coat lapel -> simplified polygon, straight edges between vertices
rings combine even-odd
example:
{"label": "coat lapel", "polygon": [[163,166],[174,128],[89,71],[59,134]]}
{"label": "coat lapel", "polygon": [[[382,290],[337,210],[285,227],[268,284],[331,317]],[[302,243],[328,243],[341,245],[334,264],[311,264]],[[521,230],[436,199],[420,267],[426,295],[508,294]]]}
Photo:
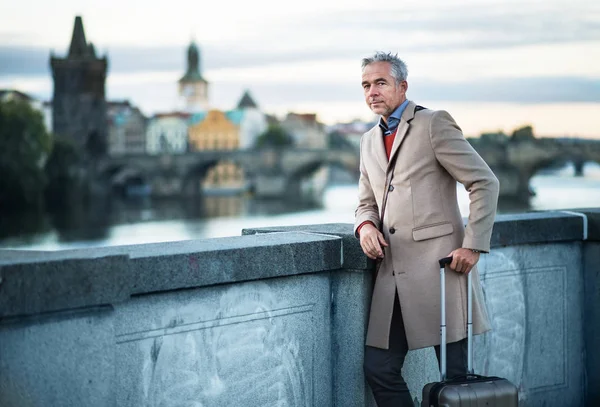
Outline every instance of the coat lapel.
{"label": "coat lapel", "polygon": [[[398,127],[396,135],[392,147],[389,161],[391,162],[393,157],[398,153],[398,150],[404,139],[410,127],[410,122],[414,117],[414,112],[416,104],[410,100],[402,115],[401,121]],[[391,169],[386,164],[386,173]]]}
{"label": "coat lapel", "polygon": [[376,159],[382,170],[385,172],[388,166],[388,160],[385,148],[382,131],[380,127],[376,125],[372,132],[371,136],[373,139],[372,146],[374,155]]}

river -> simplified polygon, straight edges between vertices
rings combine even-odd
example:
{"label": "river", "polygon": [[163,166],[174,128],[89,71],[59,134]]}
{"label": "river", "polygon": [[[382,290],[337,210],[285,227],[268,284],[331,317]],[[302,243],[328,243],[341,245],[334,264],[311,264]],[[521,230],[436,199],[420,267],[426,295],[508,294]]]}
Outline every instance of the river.
{"label": "river", "polygon": [[[335,223],[353,223],[354,210],[357,202],[357,188],[354,184],[327,187],[321,205],[311,207],[280,202],[264,202],[242,197],[208,197],[192,202],[139,200],[135,201],[116,201],[88,210],[54,216],[28,216],[6,219],[0,222],[0,248],[13,248],[43,250],[55,250],[86,247],[119,245],[234,236],[239,236],[243,228],[272,226]],[[531,179],[531,186],[537,192],[528,204],[500,203],[497,213],[509,213],[542,210],[568,209],[600,206],[600,164],[586,163],[583,177],[575,177],[572,165],[558,170],[541,173]],[[463,216],[468,216],[468,195],[462,186],[457,185],[460,210]]]}

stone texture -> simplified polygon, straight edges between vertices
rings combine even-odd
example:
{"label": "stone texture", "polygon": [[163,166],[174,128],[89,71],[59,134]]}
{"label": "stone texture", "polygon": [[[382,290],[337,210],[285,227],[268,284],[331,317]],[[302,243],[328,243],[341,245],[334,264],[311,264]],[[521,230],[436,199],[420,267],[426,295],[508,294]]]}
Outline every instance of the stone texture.
{"label": "stone texture", "polygon": [[370,391],[367,391],[367,385],[362,374],[362,365],[369,307],[372,289],[372,275],[370,271],[360,270],[344,270],[343,272],[331,272],[332,300],[332,346],[333,398],[334,402],[332,406],[341,407],[365,407],[370,400]]}
{"label": "stone texture", "polygon": [[583,308],[584,285],[582,267],[581,243],[576,243],[513,246],[494,250],[488,255],[482,257],[479,268],[488,312],[492,323],[492,331],[478,337],[475,343],[475,367],[477,373],[506,377],[519,387],[521,406],[579,406],[583,404],[585,389],[584,371]]}
{"label": "stone texture", "polygon": [[331,330],[330,285],[328,273],[321,273],[272,279],[142,296],[117,306],[115,310],[117,393],[117,405],[130,406],[196,405],[261,407],[266,406],[332,406],[331,391]]}
{"label": "stone texture", "polygon": [[342,245],[340,237],[296,232],[263,235],[124,246],[106,247],[31,254],[23,250],[20,254],[14,251],[0,260],[0,317],[32,314],[94,305],[115,303],[125,300],[131,295],[262,279],[290,275],[319,272],[340,269],[342,262]]}
{"label": "stone texture", "polygon": [[339,236],[342,240],[344,255],[343,268],[362,269],[369,269],[373,267],[373,262],[364,255],[360,246],[359,240],[353,235],[353,224],[332,223],[330,224],[320,224],[296,226],[265,227],[263,228],[250,228],[242,230],[242,235],[250,235],[277,232],[292,231],[306,232],[320,234]]}
{"label": "stone texture", "polygon": [[4,323],[0,324],[0,407],[78,406],[115,406],[115,363],[113,317],[111,307],[105,307],[86,311],[58,313],[51,316],[41,316],[23,319],[11,324]]}
{"label": "stone texture", "polygon": [[119,302],[129,298],[131,283],[127,256],[97,256],[92,250],[80,253],[77,258],[70,258],[67,252],[47,252],[42,256],[39,252],[34,254],[25,253],[19,258],[13,257],[0,260],[0,319],[11,316],[36,314],[53,311],[71,309]]}
{"label": "stone texture", "polygon": [[587,393],[586,406],[600,406],[600,375],[600,241],[595,241],[586,243],[583,252],[583,276],[585,289],[584,304],[584,331],[587,384]]}
{"label": "stone texture", "polygon": [[146,293],[245,281],[340,269],[342,261],[342,247],[340,238],[332,236],[322,236],[313,234],[288,232],[259,236],[247,236],[182,242],[164,243],[159,246],[151,245],[141,245],[131,248],[130,254],[134,277],[133,293]]}
{"label": "stone texture", "polygon": [[568,214],[560,212],[541,212],[537,213],[514,214],[508,215],[498,215],[494,224],[491,242],[491,247],[506,246],[512,246],[535,243],[542,243],[564,241],[581,240],[583,236],[583,220],[580,216]]}

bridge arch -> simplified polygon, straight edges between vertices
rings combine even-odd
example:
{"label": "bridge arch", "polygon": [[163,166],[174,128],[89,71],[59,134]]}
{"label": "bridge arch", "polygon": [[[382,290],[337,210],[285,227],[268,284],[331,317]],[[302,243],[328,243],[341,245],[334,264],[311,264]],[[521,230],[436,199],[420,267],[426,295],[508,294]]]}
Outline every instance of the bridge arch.
{"label": "bridge arch", "polygon": [[600,140],[560,138],[535,138],[526,140],[509,140],[504,142],[488,141],[480,139],[470,140],[474,147],[495,172],[500,181],[500,198],[511,200],[528,201],[532,191],[530,184],[531,178],[545,169],[559,168],[572,161],[576,168],[576,175],[582,174],[583,165],[587,162],[593,162],[600,163]]}
{"label": "bridge arch", "polygon": [[334,156],[315,159],[305,163],[297,168],[287,176],[287,182],[290,197],[299,197],[308,200],[319,200],[323,195],[323,190],[331,183],[358,183],[359,171],[358,164]]}
{"label": "bridge arch", "polygon": [[151,187],[148,175],[141,169],[126,163],[114,163],[103,168],[100,172],[100,179],[109,186],[112,192],[124,197],[133,196],[143,196],[151,194]]}
{"label": "bridge arch", "polygon": [[197,196],[208,193],[215,194],[232,194],[244,192],[248,187],[248,182],[245,169],[239,161],[229,157],[225,158],[216,158],[206,161],[199,162],[188,169],[183,177],[182,190],[183,194],[189,196]]}
{"label": "bridge arch", "polygon": [[533,162],[531,166],[527,169],[526,173],[528,177],[527,183],[535,176],[549,170],[559,170],[570,164],[573,165],[574,172],[573,176],[578,177],[583,176],[585,163],[595,163],[600,165],[600,156],[596,158],[594,157],[586,157],[581,154],[567,152],[564,154],[558,154],[553,157],[550,157]]}

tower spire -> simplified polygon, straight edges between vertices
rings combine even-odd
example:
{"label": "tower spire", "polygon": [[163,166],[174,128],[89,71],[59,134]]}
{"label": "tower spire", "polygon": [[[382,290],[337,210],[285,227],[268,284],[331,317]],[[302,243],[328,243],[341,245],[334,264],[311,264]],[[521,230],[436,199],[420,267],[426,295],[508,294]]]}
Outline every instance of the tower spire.
{"label": "tower spire", "polygon": [[180,82],[190,82],[205,81],[201,74],[200,57],[200,52],[198,46],[193,39],[188,48],[187,55],[187,69],[185,74],[180,80]]}
{"label": "tower spire", "polygon": [[69,50],[68,57],[83,57],[89,55],[89,50],[84,31],[83,24],[81,16],[76,16],[74,26],[71,42]]}
{"label": "tower spire", "polygon": [[208,107],[208,81],[202,77],[200,51],[193,38],[187,50],[187,68],[185,74],[178,80],[179,88],[179,93],[183,98],[187,109],[191,111],[198,110],[206,110]]}

